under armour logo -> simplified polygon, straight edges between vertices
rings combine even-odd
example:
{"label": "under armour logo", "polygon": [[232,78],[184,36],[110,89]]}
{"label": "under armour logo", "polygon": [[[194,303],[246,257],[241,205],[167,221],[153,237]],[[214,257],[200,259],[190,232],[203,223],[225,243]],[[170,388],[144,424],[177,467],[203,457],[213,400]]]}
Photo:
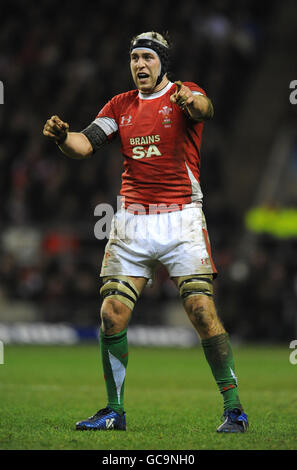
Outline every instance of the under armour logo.
{"label": "under armour logo", "polygon": [[130,115],[126,116],[128,115],[123,115],[121,118],[120,124],[121,126],[130,125],[132,118],[132,116]]}
{"label": "under armour logo", "polygon": [[114,424],[115,418],[110,418],[112,419],[106,419],[106,429],[112,429],[114,428]]}

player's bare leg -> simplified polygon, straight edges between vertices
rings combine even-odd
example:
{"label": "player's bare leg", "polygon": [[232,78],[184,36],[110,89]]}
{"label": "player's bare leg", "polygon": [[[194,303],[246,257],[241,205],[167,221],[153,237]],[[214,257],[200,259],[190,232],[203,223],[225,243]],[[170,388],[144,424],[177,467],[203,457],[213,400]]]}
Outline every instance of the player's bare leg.
{"label": "player's bare leg", "polygon": [[217,314],[213,298],[205,295],[195,295],[197,296],[192,296],[186,299],[184,303],[184,307],[189,318],[201,339],[207,339],[217,335],[226,333],[226,332]]}
{"label": "player's bare leg", "polygon": [[106,335],[112,335],[117,334],[124,330],[127,326],[131,318],[132,310],[118,300],[114,299],[108,299],[108,298],[103,301],[100,314],[101,318],[101,331]]}
{"label": "player's bare leg", "polygon": [[[207,286],[210,281],[209,276],[205,276],[205,282],[203,282],[204,276],[197,276],[198,282],[196,285],[201,290],[201,294],[191,294],[189,287],[187,291],[187,295],[184,300],[184,308],[191,322],[199,335],[204,352],[224,401],[224,415],[226,419],[222,425],[216,430],[219,432],[245,432],[248,426],[248,422],[239,399],[237,389],[238,385],[234,370],[234,366],[233,355],[229,337],[217,313],[212,294],[212,289]],[[173,280],[182,294],[181,287],[181,278],[174,278]],[[191,279],[185,279],[190,283]],[[191,278],[195,278],[194,274]]]}
{"label": "player's bare leg", "polygon": [[[112,335],[117,334],[127,328],[132,313],[132,309],[130,308],[121,301],[112,297],[106,297],[103,301],[100,314],[101,316],[101,329],[105,335]],[[147,279],[142,277],[129,277],[129,278],[133,283],[139,293],[141,293],[147,282]]]}
{"label": "player's bare leg", "polygon": [[107,404],[106,408],[100,409],[97,413],[86,420],[77,423],[76,429],[81,430],[126,430],[126,422],[124,408],[124,386],[128,357],[127,327],[131,316],[134,304],[146,284],[147,279],[143,278],[128,277],[115,275],[109,278],[104,278],[104,283],[101,292],[104,297],[101,309],[100,349],[107,394]]}

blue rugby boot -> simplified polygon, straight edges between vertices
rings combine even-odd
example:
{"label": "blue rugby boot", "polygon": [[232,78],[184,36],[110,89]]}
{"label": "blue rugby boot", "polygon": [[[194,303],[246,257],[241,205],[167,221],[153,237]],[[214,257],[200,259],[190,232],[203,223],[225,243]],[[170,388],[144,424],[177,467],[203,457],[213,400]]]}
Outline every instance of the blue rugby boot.
{"label": "blue rugby boot", "polygon": [[249,425],[247,415],[241,410],[237,408],[226,410],[224,413],[225,421],[217,428],[217,432],[224,433],[243,433],[247,431]]}
{"label": "blue rugby boot", "polygon": [[126,425],[125,412],[122,416],[108,407],[100,410],[95,414],[87,419],[76,423],[76,430],[126,430]]}

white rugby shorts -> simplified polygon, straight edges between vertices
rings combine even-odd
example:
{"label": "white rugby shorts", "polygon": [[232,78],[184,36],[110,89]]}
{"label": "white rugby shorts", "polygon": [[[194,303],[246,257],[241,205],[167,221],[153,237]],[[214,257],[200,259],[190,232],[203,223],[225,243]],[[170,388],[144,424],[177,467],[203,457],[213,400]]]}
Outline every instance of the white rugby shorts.
{"label": "white rugby shorts", "polygon": [[108,242],[106,246],[100,276],[124,275],[154,279],[154,272],[158,263],[162,263],[168,271],[170,277],[174,277],[195,274],[217,274],[212,258],[210,244],[205,218],[200,203],[186,204],[182,210],[162,213],[137,215],[129,212],[123,208],[116,213],[113,218]]}

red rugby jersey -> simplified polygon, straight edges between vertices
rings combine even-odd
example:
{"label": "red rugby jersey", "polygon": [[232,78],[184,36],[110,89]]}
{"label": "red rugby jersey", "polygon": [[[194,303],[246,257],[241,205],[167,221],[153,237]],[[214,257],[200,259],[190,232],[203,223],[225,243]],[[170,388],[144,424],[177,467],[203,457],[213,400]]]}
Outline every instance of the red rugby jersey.
{"label": "red rugby jersey", "polygon": [[[196,201],[201,201],[203,197],[199,182],[201,137],[203,126],[203,122],[198,123],[188,118],[178,105],[171,103],[170,96],[176,91],[176,85],[169,81],[167,86],[159,92],[148,96],[143,94],[138,90],[132,90],[115,96],[102,108],[94,122],[103,129],[110,139],[119,134],[121,141],[121,151],[124,157],[124,170],[122,174],[122,184],[120,193],[124,198],[124,204],[126,208],[133,204],[141,204],[147,212],[154,205],[176,205],[180,206]],[[184,82],[193,92],[205,95],[205,91],[193,82]]]}

